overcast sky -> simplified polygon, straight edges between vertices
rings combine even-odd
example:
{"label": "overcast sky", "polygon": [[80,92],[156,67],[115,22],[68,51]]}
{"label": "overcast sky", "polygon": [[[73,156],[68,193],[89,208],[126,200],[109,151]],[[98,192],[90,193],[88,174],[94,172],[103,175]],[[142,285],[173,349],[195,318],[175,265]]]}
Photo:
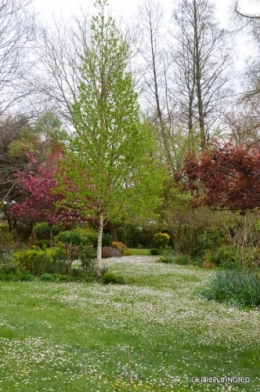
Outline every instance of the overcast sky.
{"label": "overcast sky", "polygon": [[[38,12],[42,20],[46,20],[50,19],[53,15],[58,16],[60,13],[62,11],[66,17],[80,9],[80,5],[84,8],[88,7],[94,2],[90,0],[35,0],[34,2],[36,11]],[[142,0],[109,0],[109,4],[114,12],[115,12],[115,16],[120,16],[127,17],[135,12],[137,8],[137,6]],[[231,3],[232,4],[233,0],[214,0],[219,10],[219,14],[223,20],[227,20],[227,10]],[[165,11],[170,12],[177,0],[160,0],[160,4],[164,6]],[[247,3],[251,0],[241,0],[241,2]]]}
{"label": "overcast sky", "polygon": [[[42,20],[49,20],[53,15],[58,16],[62,10],[66,17],[80,9],[80,5],[84,8],[88,7],[94,2],[91,0],[34,0],[35,8]],[[135,12],[137,8],[137,5],[143,0],[108,0],[111,7],[115,12],[115,16],[120,16],[127,17]],[[215,3],[218,9],[218,16],[222,19],[224,23],[228,23],[228,10],[236,0],[214,0]],[[258,9],[260,12],[260,4],[259,0],[239,0],[240,7],[243,12],[254,13]],[[167,12],[170,12],[177,0],[160,0],[160,4],[162,4]]]}

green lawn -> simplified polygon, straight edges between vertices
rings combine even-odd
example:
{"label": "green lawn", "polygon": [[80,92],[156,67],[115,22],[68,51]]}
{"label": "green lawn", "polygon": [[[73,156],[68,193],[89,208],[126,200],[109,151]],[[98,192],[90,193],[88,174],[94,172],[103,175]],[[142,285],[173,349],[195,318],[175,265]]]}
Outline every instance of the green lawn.
{"label": "green lawn", "polygon": [[[178,266],[171,264],[164,265],[155,263],[156,257],[129,257],[104,261],[110,270],[123,276],[131,281],[131,285],[120,286],[92,284],[37,283],[0,283],[0,391],[7,392],[20,391],[27,392],[58,391],[111,392],[136,391],[175,392],[188,391],[245,391],[256,392],[260,390],[260,313],[256,310],[246,311],[199,299],[194,293],[204,286],[212,271]],[[198,383],[201,377],[217,377],[219,383]],[[221,377],[250,377],[248,384],[235,378],[232,384]]]}
{"label": "green lawn", "polygon": [[132,248],[130,249],[132,254],[132,255],[141,256],[149,256],[150,254],[150,249],[146,249],[140,248],[142,249],[136,248]]}

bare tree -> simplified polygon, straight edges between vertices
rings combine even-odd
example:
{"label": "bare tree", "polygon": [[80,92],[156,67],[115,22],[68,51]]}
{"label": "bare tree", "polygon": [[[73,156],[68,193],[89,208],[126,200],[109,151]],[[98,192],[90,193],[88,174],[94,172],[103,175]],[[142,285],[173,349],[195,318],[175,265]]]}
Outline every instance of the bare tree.
{"label": "bare tree", "polygon": [[26,87],[24,82],[29,67],[28,56],[29,43],[33,40],[34,24],[34,18],[30,11],[29,6],[32,0],[0,0],[0,90],[1,94],[0,103],[0,116],[6,115],[12,110],[17,110],[18,105],[28,94],[28,84]]}
{"label": "bare tree", "polygon": [[165,28],[165,21],[163,9],[161,5],[155,1],[148,0],[140,5],[136,22],[139,39],[138,49],[139,57],[137,61],[140,65],[140,69],[141,79],[138,86],[142,102],[146,117],[154,129],[160,147],[161,157],[165,162],[173,171],[175,166],[174,155],[173,151],[174,147],[173,139],[174,133],[174,107],[171,94],[170,63],[168,53],[168,45],[165,45],[167,32]]}
{"label": "bare tree", "polygon": [[71,122],[71,104],[76,98],[80,77],[80,67],[82,63],[82,58],[86,57],[88,51],[88,47],[90,23],[88,15],[82,12],[80,19],[73,15],[69,22],[61,16],[59,20],[54,20],[50,26],[39,26],[38,31],[38,42],[34,49],[33,53],[36,60],[36,65],[32,71],[30,76],[35,92],[34,102],[36,110],[44,111],[49,110],[53,111],[61,116],[65,122]]}
{"label": "bare tree", "polygon": [[175,26],[173,28],[173,36],[176,43],[172,48],[173,60],[176,66],[175,74],[175,78],[178,95],[178,105],[181,119],[190,132],[193,129],[198,128],[200,133],[202,144],[209,139],[210,133],[223,111],[227,92],[228,75],[227,70],[229,62],[229,55],[225,47],[226,45],[227,32],[219,28],[214,15],[215,10],[213,5],[207,0],[180,0],[174,13]]}
{"label": "bare tree", "polygon": [[226,134],[230,140],[231,139],[233,144],[237,146],[243,146],[251,149],[259,145],[260,139],[260,116],[257,110],[251,105],[244,101],[243,103],[236,105],[233,110],[225,114],[225,122],[227,126]]}

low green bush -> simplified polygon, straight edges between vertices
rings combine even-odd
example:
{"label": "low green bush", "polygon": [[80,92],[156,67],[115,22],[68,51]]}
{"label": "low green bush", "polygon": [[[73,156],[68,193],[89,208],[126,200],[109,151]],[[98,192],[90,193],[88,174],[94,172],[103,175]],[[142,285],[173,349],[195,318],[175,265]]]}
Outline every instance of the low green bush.
{"label": "low green bush", "polygon": [[49,274],[42,274],[39,278],[40,281],[49,282],[51,282],[55,280],[55,277],[53,275]]}
{"label": "low green bush", "polygon": [[109,272],[105,272],[102,277],[102,282],[105,284],[124,284],[125,282],[124,278],[120,276],[118,276],[112,272],[111,272],[107,271]]}
{"label": "low green bush", "polygon": [[201,291],[199,295],[209,300],[214,300],[227,303],[233,305],[246,307],[245,306],[255,307],[254,306],[260,307],[260,278],[256,274],[250,273],[243,274],[242,271],[236,270],[227,270],[223,271],[217,271],[212,277],[209,282],[207,287],[202,291]]}
{"label": "low green bush", "polygon": [[35,278],[32,274],[26,273],[22,275],[21,280],[22,281],[30,282],[35,280]]}

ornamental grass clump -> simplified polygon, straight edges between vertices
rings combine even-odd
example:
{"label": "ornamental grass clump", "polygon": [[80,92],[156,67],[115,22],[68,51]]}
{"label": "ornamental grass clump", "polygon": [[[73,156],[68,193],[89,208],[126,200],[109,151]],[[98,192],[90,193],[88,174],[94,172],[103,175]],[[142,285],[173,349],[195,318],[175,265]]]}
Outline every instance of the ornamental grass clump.
{"label": "ornamental grass clump", "polygon": [[209,300],[214,300],[227,303],[233,305],[245,307],[247,306],[254,307],[260,307],[260,280],[259,276],[250,272],[244,274],[240,271],[236,270],[226,270],[224,271],[219,271],[214,274],[211,279],[208,286],[199,295]]}

